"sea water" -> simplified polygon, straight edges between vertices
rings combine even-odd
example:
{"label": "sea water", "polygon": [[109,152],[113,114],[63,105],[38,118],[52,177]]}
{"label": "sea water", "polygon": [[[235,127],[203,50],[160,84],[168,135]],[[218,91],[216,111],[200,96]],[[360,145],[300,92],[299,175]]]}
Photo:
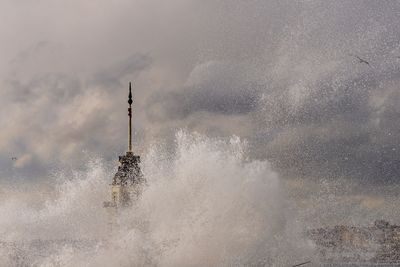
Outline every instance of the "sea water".
{"label": "sea water", "polygon": [[304,237],[305,225],[296,219],[294,210],[289,207],[286,194],[279,176],[271,167],[268,161],[249,160],[246,142],[236,137],[221,139],[180,131],[176,135],[173,148],[162,144],[154,144],[142,156],[142,169],[147,181],[141,198],[131,207],[123,211],[118,217],[118,225],[110,228],[110,216],[101,204],[110,198],[109,184],[115,171],[115,166],[111,167],[100,158],[89,160],[85,171],[60,171],[55,174],[54,185],[51,190],[45,190],[38,186],[31,193],[18,191],[17,186],[2,190],[0,206],[0,266],[175,266],[289,266],[310,260],[314,263],[304,266],[320,266],[312,246]]}

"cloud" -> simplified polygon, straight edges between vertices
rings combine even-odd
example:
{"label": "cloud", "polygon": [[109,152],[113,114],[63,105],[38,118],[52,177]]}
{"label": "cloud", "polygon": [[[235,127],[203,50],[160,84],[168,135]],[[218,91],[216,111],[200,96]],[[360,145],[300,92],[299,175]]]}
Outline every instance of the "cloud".
{"label": "cloud", "polygon": [[100,71],[94,75],[94,83],[99,84],[104,87],[115,86],[121,86],[120,80],[125,77],[136,73],[140,71],[149,67],[151,63],[151,58],[149,55],[139,54],[134,54],[112,66],[106,69]]}
{"label": "cloud", "polygon": [[[49,160],[80,165],[83,150],[89,150],[110,159],[125,148],[126,126],[126,86],[130,80],[134,80],[134,122],[138,145],[144,147],[157,137],[168,139],[176,128],[186,128],[215,135],[238,135],[249,140],[251,157],[270,159],[281,174],[291,177],[316,178],[321,177],[357,179],[367,185],[397,183],[400,172],[399,156],[400,111],[397,104],[399,97],[400,36],[397,25],[400,4],[396,2],[356,1],[234,1],[161,1],[98,1],[94,4],[74,1],[59,6],[46,0],[39,3],[4,1],[0,4],[0,15],[6,20],[0,27],[3,33],[3,60],[0,64],[1,95],[0,104],[2,129],[0,136],[1,158],[8,159],[10,151],[32,155],[33,159],[26,167],[45,166]],[[369,61],[371,66],[359,63],[351,54],[355,54]],[[17,11],[25,17],[23,21],[8,15]],[[11,165],[5,159],[1,166]]]}
{"label": "cloud", "polygon": [[[3,89],[0,93],[3,113],[9,115],[0,117],[1,122],[4,127],[0,134],[1,138],[0,143],[4,156],[3,166],[11,165],[8,159],[10,154],[18,158],[13,165],[29,178],[30,175],[43,178],[46,174],[42,171],[51,171],[53,167],[69,165],[79,167],[85,155],[84,151],[101,154],[107,157],[105,151],[111,152],[118,143],[114,141],[123,139],[123,133],[115,132],[116,122],[111,120],[116,118],[122,122],[124,117],[117,118],[116,111],[119,104],[113,101],[115,95],[121,95],[115,92],[116,88],[121,88],[120,80],[129,76],[134,76],[148,67],[150,63],[149,57],[141,54],[133,55],[122,61],[113,63],[107,70],[96,71],[86,77],[67,72],[61,72],[57,69],[53,72],[46,69],[38,69],[35,74],[24,68],[23,64],[31,59],[30,53],[35,53],[37,47],[46,50],[46,44],[41,44],[28,49],[23,58],[18,55],[18,60],[14,61],[14,71],[3,82]],[[12,176],[16,169],[5,168],[4,176]],[[45,56],[47,51],[41,51]],[[29,73],[26,77],[23,73]],[[120,99],[126,99],[122,95]],[[126,93],[126,89],[122,91]]]}
{"label": "cloud", "polygon": [[207,62],[195,66],[184,85],[171,91],[157,91],[149,98],[147,114],[151,120],[157,121],[168,119],[183,119],[198,112],[209,112],[215,114],[233,115],[242,114],[247,114],[255,109],[260,93],[260,86],[251,81],[246,81],[243,73],[245,70],[234,64],[219,62]]}
{"label": "cloud", "polygon": [[22,157],[17,158],[14,164],[14,167],[19,168],[23,167],[29,164],[32,160],[32,156],[29,154],[25,154],[21,156]]}

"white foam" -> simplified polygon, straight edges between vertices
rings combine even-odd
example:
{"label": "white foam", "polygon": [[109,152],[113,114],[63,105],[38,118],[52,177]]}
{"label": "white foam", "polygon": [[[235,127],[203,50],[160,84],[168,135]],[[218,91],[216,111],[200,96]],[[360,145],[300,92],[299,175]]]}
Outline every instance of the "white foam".
{"label": "white foam", "polygon": [[[35,208],[15,199],[4,201],[0,204],[0,214],[7,214],[0,217],[1,240],[6,241],[0,250],[0,255],[12,255],[0,259],[1,265],[26,261],[29,266],[152,266],[223,266],[261,264],[268,266],[279,266],[292,261],[294,256],[304,252],[301,241],[297,242],[293,229],[289,230],[285,202],[278,175],[270,167],[268,161],[250,161],[246,159],[246,143],[233,136],[228,140],[214,139],[181,131],[176,134],[176,149],[171,153],[161,145],[154,145],[143,157],[143,171],[148,183],[139,202],[120,217],[120,227],[110,236],[107,231],[108,216],[101,203],[109,198],[108,185],[112,173],[99,159],[90,163],[86,172],[75,172],[74,176],[57,187],[57,198],[43,195],[44,207]],[[46,243],[45,240],[64,240],[57,243]]]}

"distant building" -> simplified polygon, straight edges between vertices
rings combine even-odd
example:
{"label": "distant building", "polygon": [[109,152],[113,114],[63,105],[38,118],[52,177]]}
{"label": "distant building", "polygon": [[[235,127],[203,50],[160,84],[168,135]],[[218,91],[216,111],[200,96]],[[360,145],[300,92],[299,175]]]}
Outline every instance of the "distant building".
{"label": "distant building", "polygon": [[322,259],[326,261],[337,262],[345,261],[354,262],[400,263],[400,226],[396,225],[392,225],[387,222],[382,220],[377,220],[372,226],[364,227],[347,226],[341,225],[330,228],[324,228],[314,229],[307,232],[308,237],[313,241]]}

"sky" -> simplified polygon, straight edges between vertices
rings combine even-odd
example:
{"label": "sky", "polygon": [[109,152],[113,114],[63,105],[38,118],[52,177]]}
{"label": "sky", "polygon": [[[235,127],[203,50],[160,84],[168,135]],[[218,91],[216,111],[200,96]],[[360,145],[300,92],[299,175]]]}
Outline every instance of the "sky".
{"label": "sky", "polygon": [[[267,159],[283,178],[311,180],[320,179],[353,181],[368,189],[400,184],[400,49],[398,25],[400,18],[400,1],[246,0],[169,0],[62,1],[58,0],[0,0],[0,177],[3,181],[14,179],[24,182],[36,182],[44,180],[51,171],[65,166],[82,167],[87,158],[95,155],[114,162],[127,148],[127,93],[129,80],[133,82],[133,98],[134,147],[137,153],[144,153],[153,142],[173,142],[173,135],[180,128],[214,137],[237,136],[248,141],[250,159]],[[366,60],[369,64],[361,63],[356,56]]]}

